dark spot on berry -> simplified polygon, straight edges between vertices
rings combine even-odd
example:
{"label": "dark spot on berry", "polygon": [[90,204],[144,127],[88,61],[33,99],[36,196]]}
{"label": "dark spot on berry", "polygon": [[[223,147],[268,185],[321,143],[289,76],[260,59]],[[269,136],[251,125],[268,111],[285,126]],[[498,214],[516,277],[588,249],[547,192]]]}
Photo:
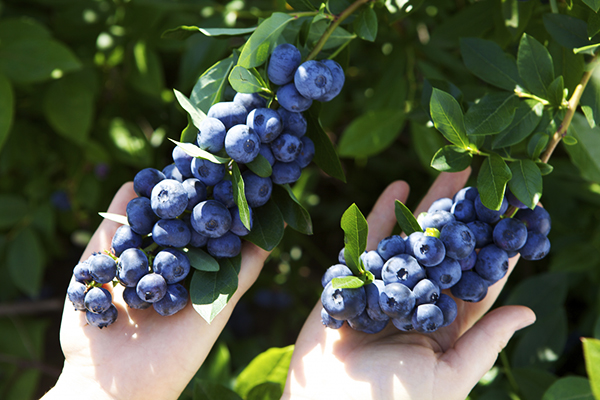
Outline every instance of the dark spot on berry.
{"label": "dark spot on berry", "polygon": [[388,299],[387,303],[390,308],[393,308],[397,303],[394,298],[388,298]]}
{"label": "dark spot on berry", "polygon": [[254,119],[254,124],[257,125],[263,125],[265,117],[261,114],[257,115],[256,115]]}
{"label": "dark spot on berry", "polygon": [[288,145],[287,149],[288,153],[293,154],[296,152],[297,147],[296,145],[292,143],[293,144]]}
{"label": "dark spot on berry", "polygon": [[441,274],[440,280],[442,283],[447,284],[451,282],[452,278],[449,274],[443,274],[442,276]]}
{"label": "dark spot on berry", "polygon": [[342,293],[340,289],[336,289],[332,296],[335,303],[336,304],[340,304],[343,302],[343,298]]}
{"label": "dark spot on berry", "polygon": [[401,268],[397,273],[397,277],[402,281],[408,279],[408,275],[409,275],[407,270],[403,268]]}
{"label": "dark spot on berry", "polygon": [[462,231],[461,233],[461,237],[464,243],[469,242],[472,240],[472,236],[470,232],[468,231]]}
{"label": "dark spot on berry", "polygon": [[268,193],[269,189],[267,185],[262,185],[259,190],[258,192],[259,196],[264,197],[268,195]]}
{"label": "dark spot on berry", "polygon": [[256,146],[256,143],[253,141],[249,139],[244,143],[243,149],[244,148],[245,153],[252,153],[254,150]]}
{"label": "dark spot on berry", "polygon": [[503,271],[507,271],[508,269],[509,264],[508,261],[505,261],[503,262],[501,267]]}
{"label": "dark spot on berry", "polygon": [[430,296],[430,300],[433,302],[436,302],[439,298],[439,296],[437,292],[435,292]]}
{"label": "dark spot on berry", "polygon": [[327,85],[327,80],[325,76],[321,75],[318,75],[315,79],[315,84],[318,88],[322,88]]}
{"label": "dark spot on berry", "polygon": [[198,170],[199,175],[203,177],[208,177],[210,173],[209,168],[203,165],[204,166],[199,167]]}
{"label": "dark spot on berry", "polygon": [[425,255],[429,252],[430,248],[429,249],[429,245],[425,244],[421,246],[420,246],[419,250],[420,254]]}
{"label": "dark spot on berry", "polygon": [[212,231],[218,228],[219,224],[216,220],[212,219],[205,224],[205,228],[209,231]]}

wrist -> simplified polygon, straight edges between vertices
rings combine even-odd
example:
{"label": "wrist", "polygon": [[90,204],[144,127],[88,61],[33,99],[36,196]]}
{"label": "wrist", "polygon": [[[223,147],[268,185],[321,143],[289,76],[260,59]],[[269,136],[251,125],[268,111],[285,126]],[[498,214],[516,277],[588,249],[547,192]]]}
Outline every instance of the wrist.
{"label": "wrist", "polygon": [[41,400],[65,400],[85,398],[91,400],[117,400],[117,397],[113,396],[104,390],[98,382],[80,374],[76,369],[72,367],[65,361],[62,371],[54,387],[43,396]]}

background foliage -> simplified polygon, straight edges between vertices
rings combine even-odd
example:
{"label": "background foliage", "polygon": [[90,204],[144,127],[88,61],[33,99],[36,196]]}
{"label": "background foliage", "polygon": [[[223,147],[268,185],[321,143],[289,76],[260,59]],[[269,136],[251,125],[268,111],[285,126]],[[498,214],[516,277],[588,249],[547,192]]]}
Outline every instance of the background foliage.
{"label": "background foliage", "polygon": [[[403,178],[412,186],[408,205],[412,210],[438,173],[431,165],[433,156],[444,146],[454,144],[443,159],[435,157],[437,169],[473,168],[471,184],[477,184],[477,174],[498,164],[508,182],[502,158],[476,156],[482,151],[493,151],[506,160],[517,157],[526,170],[543,177],[543,203],[553,217],[551,256],[537,263],[521,260],[496,304],[527,304],[537,313],[537,323],[515,335],[496,365],[472,392],[471,399],[561,399],[566,392],[592,400],[591,388],[600,399],[600,293],[599,222],[600,196],[600,72],[592,73],[563,145],[559,144],[547,166],[541,166],[539,158],[567,112],[566,103],[589,68],[600,30],[598,0],[533,1],[499,0],[388,0],[369,3],[356,11],[329,42],[346,72],[346,83],[341,95],[321,108],[320,119],[342,159],[346,183],[329,177],[312,165],[293,189],[312,216],[315,234],[309,237],[288,229],[253,288],[244,297],[204,366],[184,393],[182,399],[226,398],[278,398],[295,338],[321,292],[320,276],[336,259],[344,240],[339,218],[352,202],[366,213],[388,183]],[[241,1],[220,2],[193,0],[1,0],[0,5],[0,329],[0,399],[28,399],[38,397],[54,384],[63,363],[57,335],[66,287],[73,268],[115,191],[142,167],[168,165],[173,145],[167,138],[179,140],[188,121],[172,89],[188,95],[203,72],[244,44],[249,35],[210,37],[196,31],[166,31],[183,25],[207,28],[252,28],[275,12],[313,12],[321,3],[310,0]],[[315,17],[297,28],[297,37],[308,49],[315,44],[330,20]],[[465,130],[453,139],[441,128],[435,116],[452,109],[464,119]],[[352,3],[344,0],[329,0],[322,15],[337,15]],[[476,122],[497,109],[480,133]],[[532,198],[541,191],[541,180],[529,185],[526,173]],[[224,98],[233,96],[230,88],[225,88]],[[523,84],[519,93],[514,93],[515,83]],[[528,75],[536,67],[540,77]],[[510,160],[510,176],[516,176]]]}

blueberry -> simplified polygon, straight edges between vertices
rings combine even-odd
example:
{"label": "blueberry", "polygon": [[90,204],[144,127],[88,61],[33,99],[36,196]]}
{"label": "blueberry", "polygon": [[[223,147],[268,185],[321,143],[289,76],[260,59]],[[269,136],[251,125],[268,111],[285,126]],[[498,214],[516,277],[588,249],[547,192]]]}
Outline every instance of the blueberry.
{"label": "blueberry", "polygon": [[274,165],[275,161],[276,161],[272,152],[271,149],[270,145],[265,143],[261,143],[260,148],[259,154],[263,156],[269,163],[272,167]]}
{"label": "blueberry", "polygon": [[197,137],[197,142],[199,147],[213,154],[218,152],[223,149],[227,130],[223,122],[216,118],[205,118],[200,124],[199,131]]}
{"label": "blueberry", "polygon": [[151,196],[151,192],[154,186],[159,182],[166,178],[164,174],[160,171],[156,169],[152,168],[145,168],[138,172],[135,176],[133,182],[134,190],[138,196],[149,197]]}
{"label": "blueberry", "polygon": [[67,295],[70,301],[72,302],[75,309],[76,310],[82,311],[86,309],[84,302],[84,297],[87,289],[86,285],[82,283],[75,280],[72,280],[69,285],[67,289]]}
{"label": "blueberry", "polygon": [[328,328],[333,329],[339,329],[343,326],[344,322],[344,320],[337,320],[330,316],[324,308],[322,308],[321,311],[321,320],[322,324]]}
{"label": "blueberry", "polygon": [[436,283],[429,279],[423,279],[417,283],[413,289],[413,293],[416,301],[415,305],[424,304],[435,304],[440,296],[440,287]]}
{"label": "blueberry", "polygon": [[159,300],[153,303],[153,307],[157,313],[163,316],[170,316],[182,310],[187,304],[189,295],[184,286],[178,283],[167,285],[166,292],[164,296]]}
{"label": "blueberry", "polygon": [[365,290],[367,303],[366,307],[366,311],[370,318],[375,321],[385,321],[389,320],[389,316],[383,312],[379,303],[380,296],[385,287],[385,285],[383,281],[379,279],[375,279],[373,282],[364,286]]}
{"label": "blueberry", "polygon": [[253,129],[260,139],[261,143],[270,143],[283,131],[283,125],[279,115],[275,110],[268,108],[258,108],[250,112],[247,118],[246,125]]}
{"label": "blueberry", "polygon": [[486,246],[479,251],[474,269],[481,277],[489,282],[489,284],[492,284],[504,277],[508,270],[509,265],[507,252],[493,244],[491,244]]}
{"label": "blueberry", "polygon": [[398,282],[403,284],[411,289],[422,279],[426,277],[425,269],[420,265],[414,257],[406,254],[402,254],[395,256],[386,261],[382,270],[382,278],[386,285],[394,282]]}
{"label": "blueberry", "polygon": [[536,231],[546,236],[548,235],[551,229],[551,219],[549,213],[543,208],[537,205],[533,210],[529,209],[520,210],[516,213],[515,218],[523,222],[526,226],[529,231]]}
{"label": "blueberry", "polygon": [[457,221],[468,223],[476,220],[477,216],[473,202],[464,198],[463,200],[460,200],[453,204],[451,211]]}
{"label": "blueberry", "polygon": [[191,241],[191,233],[187,224],[183,221],[179,219],[162,219],[157,222],[153,228],[152,237],[155,243],[161,246],[168,247],[184,247]]}
{"label": "blueberry", "polygon": [[346,265],[345,254],[344,255],[345,249],[346,248],[342,248],[339,252],[338,255],[338,259],[339,263]]}
{"label": "blueberry", "polygon": [[386,261],[390,258],[396,255],[401,254],[405,252],[405,241],[401,236],[397,235],[393,235],[385,238],[381,240],[378,244],[377,251],[384,261]]}
{"label": "blueberry", "polygon": [[277,162],[273,165],[271,178],[273,183],[280,184],[280,185],[294,183],[301,177],[302,169],[296,161],[291,162]]}
{"label": "blueberry", "polygon": [[136,287],[136,292],[139,297],[146,302],[153,303],[162,299],[166,292],[167,286],[166,279],[165,281],[164,277],[156,273],[149,273],[140,279]]}
{"label": "blueberry", "polygon": [[179,282],[186,278],[190,271],[191,267],[190,262],[186,254],[181,251],[174,249],[164,249],[157,253],[153,262],[153,268],[154,272],[160,274],[166,280],[167,284],[171,284]]}
{"label": "blueberry", "polygon": [[427,212],[428,213],[432,213],[440,210],[450,212],[450,211],[452,207],[453,203],[452,199],[448,198],[441,198],[436,200],[430,205],[430,206]]}
{"label": "blueberry", "polygon": [[343,87],[345,81],[345,77],[344,72],[340,64],[333,60],[326,59],[321,62],[327,67],[328,67],[332,75],[332,87],[326,94],[316,100],[318,100],[322,102],[326,102],[331,100],[337,96],[341,91]]}
{"label": "blueberry", "polygon": [[527,229],[524,223],[515,218],[504,218],[497,223],[493,230],[493,239],[495,244],[500,248],[506,251],[515,251],[520,249],[525,243],[527,239]]}
{"label": "blueberry", "polygon": [[253,215],[252,208],[248,207],[250,215],[250,230],[245,227],[241,220],[239,213],[239,208],[235,205],[229,209],[232,217],[232,222],[230,230],[232,232],[238,236],[243,236],[247,235],[250,231],[252,227],[253,223]]}
{"label": "blueberry", "polygon": [[130,229],[140,235],[147,235],[151,232],[154,225],[158,218],[152,209],[150,199],[145,197],[138,197],[130,200],[126,207],[126,214]]}
{"label": "blueberry", "polygon": [[277,46],[272,52],[267,69],[267,76],[270,81],[277,85],[283,85],[292,81],[294,77],[294,74],[301,62],[301,52],[292,44],[285,43]]}
{"label": "blueberry", "polygon": [[162,171],[165,175],[166,179],[173,180],[175,180],[179,182],[183,182],[184,178],[183,174],[182,174],[174,163],[167,165]]}
{"label": "blueberry", "polygon": [[163,219],[173,219],[179,216],[186,208],[188,204],[188,196],[187,192],[181,183],[172,179],[165,179],[158,183],[153,189],[151,193],[151,207],[157,216]]}
{"label": "blueberry", "polygon": [[74,277],[77,281],[81,283],[85,283],[90,281],[93,280],[93,279],[89,271],[90,266],[86,259],[85,260],[80,262],[74,267],[73,272]]}
{"label": "blueberry", "polygon": [[314,157],[315,153],[315,149],[314,144],[312,140],[306,136],[302,136],[301,139],[302,144],[300,153],[296,159],[296,162],[301,166],[299,167],[304,168],[308,166]]}
{"label": "blueberry", "polygon": [[440,308],[433,304],[422,304],[417,306],[412,317],[412,324],[415,330],[422,333],[432,333],[444,324],[444,317]]}
{"label": "blueberry", "polygon": [[192,226],[191,228],[191,222],[189,227],[191,234],[190,242],[189,242],[188,246],[190,246],[198,248],[203,247],[206,245],[209,238],[206,236],[197,232]]}
{"label": "blueberry", "polygon": [[442,312],[444,319],[444,321],[441,327],[450,325],[456,318],[458,313],[457,306],[456,302],[449,296],[445,294],[441,294],[439,298],[435,304]]}
{"label": "blueberry", "polygon": [[213,105],[208,111],[207,116],[213,118],[215,118],[221,121],[227,130],[236,125],[241,124],[245,124],[248,112],[244,106],[234,102],[220,102]]}
{"label": "blueberry", "polygon": [[273,183],[271,179],[267,177],[261,177],[248,170],[241,174],[245,185],[244,188],[246,198],[249,206],[252,207],[259,207],[265,204],[270,199],[272,191],[272,185]]}
{"label": "blueberry", "polygon": [[328,268],[324,274],[321,279],[322,286],[325,287],[332,279],[337,277],[352,276],[353,274],[351,270],[345,265],[340,263],[341,264],[335,264]]}
{"label": "blueberry", "polygon": [[222,236],[230,229],[232,222],[231,214],[227,208],[221,203],[215,200],[208,200],[198,204],[192,211],[191,223],[194,230],[210,238],[214,238]]}
{"label": "blueberry", "polygon": [[172,157],[175,164],[177,168],[184,177],[187,178],[192,176],[191,169],[191,164],[193,157],[187,153],[179,146],[175,146],[172,152]]}
{"label": "blueberry", "polygon": [[330,281],[325,287],[321,296],[321,301],[324,308],[331,317],[340,320],[346,320],[355,317],[364,311],[366,307],[366,294],[363,287],[352,289],[334,289]]}
{"label": "blueberry", "polygon": [[255,159],[260,150],[260,139],[256,133],[248,125],[242,124],[238,124],[229,129],[225,138],[225,149],[228,155],[235,161],[239,163],[249,163]]}
{"label": "blueberry", "polygon": [[494,224],[499,221],[502,215],[507,210],[508,206],[508,202],[504,196],[501,206],[499,210],[492,210],[484,206],[479,195],[478,195],[474,202],[474,204],[477,216],[480,221],[492,224]]}
{"label": "blueberry", "polygon": [[236,93],[233,99],[233,102],[241,105],[249,112],[257,108],[262,108],[267,106],[267,100],[263,97],[258,94],[260,93]]}
{"label": "blueberry", "polygon": [[148,273],[149,267],[148,259],[144,252],[138,249],[127,249],[120,256],[117,263],[118,270],[117,271],[117,277],[120,283],[127,287],[135,287],[140,278]]}
{"label": "blueberry", "polygon": [[100,287],[93,287],[87,291],[84,296],[84,305],[87,310],[91,312],[96,314],[101,313],[109,309],[112,303],[112,297],[110,293],[107,289]]}
{"label": "blueberry", "polygon": [[373,251],[364,252],[360,257],[361,258],[366,269],[372,273],[376,279],[381,279],[381,272],[383,267],[384,261],[381,257],[378,252],[373,250]]}
{"label": "blueberry", "polygon": [[459,260],[457,260],[461,267],[461,271],[469,270],[473,268],[477,259],[477,251],[473,250],[470,255],[463,259]]}
{"label": "blueberry", "polygon": [[[203,182],[196,178],[189,178],[183,181],[182,185],[187,195],[188,200],[187,204],[186,209],[191,211],[197,204],[207,199],[207,186]],[[214,187],[213,189],[213,196],[214,194]]]}
{"label": "blueberry", "polygon": [[295,160],[300,154],[302,150],[303,146],[302,142],[299,138],[288,133],[281,133],[271,144],[271,150],[274,156],[277,161],[286,162],[290,162]]}
{"label": "blueberry", "polygon": [[192,171],[193,176],[202,181],[205,185],[209,186],[213,186],[220,182],[224,177],[226,172],[226,168],[224,164],[217,164],[207,160],[200,158],[194,158],[191,165]]}
{"label": "blueberry", "polygon": [[233,186],[232,181],[228,180],[223,180],[216,184],[213,188],[213,198],[221,202],[228,208],[235,206],[235,202],[233,194]]}
{"label": "blueberry", "polygon": [[123,298],[125,302],[130,308],[144,310],[142,309],[146,309],[152,305],[152,303],[147,302],[141,299],[137,294],[135,287],[126,287],[123,292]]}
{"label": "blueberry", "polygon": [[107,310],[102,313],[97,314],[89,311],[86,312],[86,320],[89,325],[97,327],[101,329],[106,327],[110,325],[116,321],[118,316],[118,312],[115,306],[111,305]]}
{"label": "blueberry", "polygon": [[221,258],[225,257],[230,258],[237,256],[241,250],[241,241],[240,237],[230,231],[219,237],[215,238],[209,238],[207,244],[207,250],[209,254],[216,258]]}
{"label": "blueberry", "polygon": [[519,251],[522,257],[527,260],[538,260],[543,258],[549,253],[550,249],[550,242],[547,237],[543,234],[536,231],[530,231],[526,242],[524,246]]}
{"label": "blueberry", "polygon": [[435,283],[442,289],[446,289],[450,288],[460,280],[462,273],[461,265],[456,260],[449,257],[446,257],[441,263],[433,267],[429,267],[426,269],[427,277]]}
{"label": "blueberry", "polygon": [[411,289],[401,283],[396,282],[386,284],[380,294],[379,303],[382,311],[391,318],[402,318],[410,314],[415,306],[416,299]]}
{"label": "blueberry", "polygon": [[348,319],[347,322],[350,327],[355,330],[371,334],[374,334],[382,331],[387,325],[389,318],[385,320],[381,321],[376,321],[370,318],[368,314],[365,309],[362,313],[355,317]]}
{"label": "blueberry", "polygon": [[507,188],[506,191],[506,197],[509,204],[516,208],[521,209],[527,209],[528,207],[523,203]]}
{"label": "blueberry", "polygon": [[418,221],[423,230],[430,228],[435,228],[441,231],[443,227],[447,224],[456,220],[453,214],[448,211],[439,210],[427,214],[423,216],[419,216]]}
{"label": "blueberry", "polygon": [[307,129],[307,120],[301,112],[295,112],[289,111],[282,107],[280,107],[277,111],[283,124],[284,130],[293,135],[299,137],[305,136]]}
{"label": "blueberry", "polygon": [[294,84],[299,93],[304,97],[312,100],[321,98],[331,90],[333,81],[333,77],[330,70],[326,65],[319,61],[314,60],[310,60],[301,64],[297,69],[294,75]]}
{"label": "blueberry", "polygon": [[414,328],[412,324],[412,313],[411,313],[406,316],[402,318],[395,318],[391,319],[392,322],[395,327],[399,330],[405,332],[409,332],[414,330]]}
{"label": "blueberry", "polygon": [[481,248],[493,242],[493,238],[492,235],[493,229],[491,225],[481,221],[477,220],[472,222],[467,223],[467,227],[471,230],[475,238],[476,244],[476,248]]}
{"label": "blueberry", "polygon": [[446,254],[446,250],[442,241],[438,238],[434,236],[424,235],[416,241],[413,246],[413,252],[414,256],[421,265],[429,267],[437,265],[443,260]]}
{"label": "blueberry", "polygon": [[126,225],[123,225],[118,228],[113,236],[111,243],[111,247],[115,256],[119,256],[122,252],[129,248],[134,248],[142,246],[142,237],[131,229],[132,228]]}
{"label": "blueberry", "polygon": [[478,189],[475,187],[466,187],[461,189],[454,195],[453,200],[455,203],[461,200],[471,200],[473,203],[479,194]]}
{"label": "blueberry", "polygon": [[474,271],[469,270],[462,273],[461,279],[450,289],[453,296],[467,302],[478,302],[485,298],[488,289],[488,285],[486,281]]}
{"label": "blueberry", "polygon": [[280,105],[287,110],[293,112],[302,112],[308,110],[312,104],[312,100],[304,97],[300,94],[293,83],[289,83],[279,87],[277,91],[277,99]]}
{"label": "blueberry", "polygon": [[440,233],[440,239],[443,243],[446,249],[446,255],[452,258],[459,260],[468,257],[475,248],[476,244],[475,235],[470,230],[466,224],[461,222],[452,222],[443,227]]}
{"label": "blueberry", "polygon": [[117,267],[116,263],[114,259],[107,255],[98,253],[88,259],[89,265],[89,271],[91,276],[95,282],[103,284],[110,282],[114,279],[116,275]]}

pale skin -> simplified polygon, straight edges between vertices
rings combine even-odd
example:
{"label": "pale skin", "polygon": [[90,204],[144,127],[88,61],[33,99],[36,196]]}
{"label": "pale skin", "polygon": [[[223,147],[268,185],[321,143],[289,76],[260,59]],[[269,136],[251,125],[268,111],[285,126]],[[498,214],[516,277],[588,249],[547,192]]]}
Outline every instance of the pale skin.
{"label": "pale skin", "polygon": [[[458,302],[459,317],[453,324],[433,334],[427,335],[400,332],[390,325],[380,334],[370,335],[355,331],[346,326],[339,330],[326,329],[320,322],[320,300],[307,320],[297,341],[283,398],[288,399],[464,399],[475,384],[492,366],[499,352],[516,330],[533,323],[535,316],[530,309],[518,306],[501,307],[485,315],[498,295],[506,278],[491,287],[485,300],[474,304]],[[120,316],[114,324],[102,330],[86,324],[84,313],[74,311],[71,303],[66,299],[61,325],[60,340],[65,359],[64,368],[55,387],[44,396],[44,400],[77,398],[98,399],[177,399],[202,364],[228,320],[236,303],[255,281],[269,253],[244,241],[238,289],[226,307],[209,325],[200,317],[189,303],[184,310],[170,317],[163,317],[150,310],[134,310],[127,307],[122,299],[122,287],[109,287]],[[393,210],[395,198],[405,202],[408,195],[408,184],[398,181],[390,185],[382,194],[368,217],[369,227],[368,249],[374,249],[379,240],[389,235],[395,223]],[[437,198],[450,196],[465,185],[468,175],[466,171],[458,174],[442,174],[433,185],[416,212],[425,209]],[[110,248],[110,241],[119,224],[105,219],[95,233],[82,256],[83,261],[94,251]],[[135,195],[131,183],[127,183],[118,191],[107,212],[124,215],[126,205]],[[509,273],[517,262],[512,258]]]}
{"label": "pale skin", "polygon": [[[478,303],[466,303],[457,299],[458,317],[452,324],[431,334],[409,333],[399,331],[391,323],[379,334],[368,334],[350,329],[346,323],[340,330],[326,329],[320,321],[321,301],[317,303],[304,325],[297,340],[289,371],[283,399],[359,399],[464,400],[481,377],[493,366],[499,354],[515,331],[533,323],[536,317],[531,309],[520,306],[504,306],[487,313],[498,296],[508,277],[504,278],[490,287],[486,298]],[[368,217],[369,231],[367,250],[375,249],[379,241],[390,234],[396,222],[394,215],[394,199],[406,202],[410,189],[405,182],[399,181],[391,184],[381,195]],[[466,184],[470,171],[439,175],[414,214],[425,211],[434,200],[443,197],[451,197]],[[518,256],[510,259],[509,274],[516,265]]]}

